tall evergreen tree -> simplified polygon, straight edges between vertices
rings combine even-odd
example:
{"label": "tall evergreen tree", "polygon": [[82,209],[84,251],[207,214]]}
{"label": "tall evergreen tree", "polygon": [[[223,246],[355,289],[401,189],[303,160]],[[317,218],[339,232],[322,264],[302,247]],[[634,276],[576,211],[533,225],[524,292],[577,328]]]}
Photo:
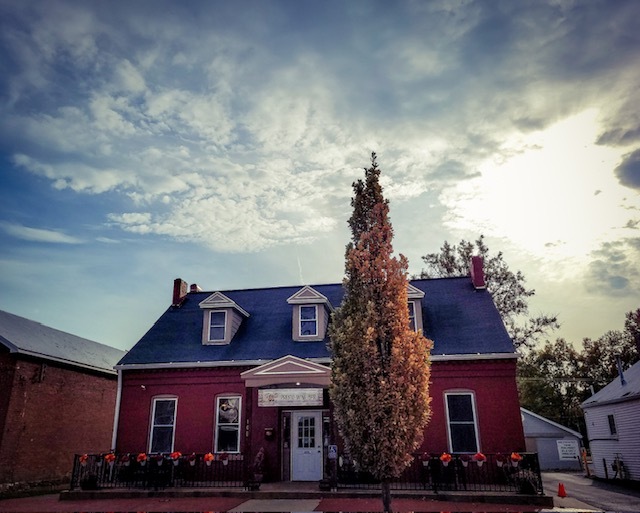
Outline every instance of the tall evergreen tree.
{"label": "tall evergreen tree", "polygon": [[404,256],[394,257],[392,245],[393,231],[388,217],[389,207],[382,193],[375,153],[371,153],[371,167],[365,170],[365,179],[354,182],[353,213],[349,221],[353,240],[347,245],[344,282],[345,294],[341,307],[334,314],[330,332],[332,355],[332,384],[330,390],[336,420],[350,455],[361,469],[369,472],[382,483],[382,499],[385,512],[391,510],[390,484],[412,460],[411,454],[422,442],[424,429],[430,417],[430,400],[428,388],[430,370],[429,357],[432,343],[410,328],[407,292],[407,260]]}

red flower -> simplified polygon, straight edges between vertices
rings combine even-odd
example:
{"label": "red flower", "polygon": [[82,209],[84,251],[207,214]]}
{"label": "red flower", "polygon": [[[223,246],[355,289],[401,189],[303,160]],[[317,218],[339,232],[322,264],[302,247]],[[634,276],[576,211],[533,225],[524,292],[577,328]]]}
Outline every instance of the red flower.
{"label": "red flower", "polygon": [[203,458],[205,462],[209,461],[213,461],[214,459],[214,455],[210,452],[208,453],[206,453]]}
{"label": "red flower", "polygon": [[137,457],[137,462],[142,463],[142,462],[146,462],[147,458],[147,455],[144,453],[139,453]]}
{"label": "red flower", "polygon": [[445,452],[440,456],[440,460],[444,463],[446,463],[450,462],[452,458],[451,454]]}
{"label": "red flower", "polygon": [[486,457],[483,453],[479,452],[477,452],[473,457],[474,460],[477,461],[486,461]]}
{"label": "red flower", "polygon": [[116,457],[115,454],[111,453],[109,453],[105,455],[104,458],[107,463],[111,463],[115,461]]}
{"label": "red flower", "polygon": [[79,459],[79,462],[82,464],[86,464],[88,460],[88,454],[84,453],[86,454],[81,455]]}
{"label": "red flower", "polygon": [[516,462],[518,462],[522,460],[523,459],[521,455],[520,454],[516,452],[512,452],[510,456],[511,461]]}
{"label": "red flower", "polygon": [[178,460],[182,455],[182,453],[175,451],[170,454],[170,458],[174,460]]}

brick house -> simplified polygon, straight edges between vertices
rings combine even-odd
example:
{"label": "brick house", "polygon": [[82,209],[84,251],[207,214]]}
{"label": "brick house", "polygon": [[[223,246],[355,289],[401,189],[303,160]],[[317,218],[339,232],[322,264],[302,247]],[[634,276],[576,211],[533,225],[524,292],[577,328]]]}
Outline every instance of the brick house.
{"label": "brick house", "polygon": [[[174,282],[172,304],[116,366],[120,380],[113,446],[117,453],[145,452],[150,453],[221,453],[251,460],[262,447],[265,454],[265,481],[316,481],[326,475],[330,452],[337,445],[340,459],[344,454],[332,416],[332,408],[328,395],[331,355],[328,346],[327,328],[332,311],[341,304],[343,289],[341,284],[234,290],[203,291],[178,279]],[[411,325],[435,342],[432,352],[432,415],[421,452],[504,453],[526,450],[516,384],[516,352],[489,293],[485,289],[481,262],[470,277],[411,281],[407,290]]]}
{"label": "brick house", "polygon": [[0,492],[41,484],[56,484],[68,480],[75,451],[107,451],[110,446],[116,397],[117,375],[113,367],[125,353],[120,350],[63,332],[0,310]]}

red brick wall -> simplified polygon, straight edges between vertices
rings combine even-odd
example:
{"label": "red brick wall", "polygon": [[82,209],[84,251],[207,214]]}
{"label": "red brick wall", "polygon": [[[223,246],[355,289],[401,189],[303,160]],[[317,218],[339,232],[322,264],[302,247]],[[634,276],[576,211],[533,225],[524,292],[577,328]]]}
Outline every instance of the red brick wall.
{"label": "red brick wall", "polygon": [[525,442],[516,383],[516,359],[511,360],[477,360],[473,362],[432,362],[432,383],[430,389],[432,415],[421,450],[438,453],[448,449],[445,402],[445,392],[454,391],[471,391],[475,397],[478,418],[480,450],[487,453],[525,451]]}
{"label": "red brick wall", "polygon": [[13,368],[13,377],[7,388],[2,387],[0,409],[4,406],[5,412],[0,411],[0,421],[4,420],[0,442],[0,484],[25,482],[54,481],[66,478],[71,474],[74,453],[109,451],[110,446],[117,385],[116,376],[103,376],[48,362],[31,359],[18,358],[14,355],[2,354],[0,358],[0,372]]}
{"label": "red brick wall", "polygon": [[[234,393],[243,397],[241,440],[241,452],[251,461],[258,449],[263,446],[266,452],[265,473],[271,480],[280,476],[280,408],[258,408],[256,389],[249,397],[239,374],[247,368],[230,367],[213,369],[130,371],[124,373],[117,445],[117,452],[136,452],[148,450],[148,440],[152,401],[154,397],[165,394],[178,396],[175,449],[185,454],[192,452],[203,453],[213,450],[214,436],[215,400],[216,395]],[[432,418],[425,434],[425,441],[421,450],[437,453],[448,450],[444,393],[450,391],[470,391],[475,395],[480,435],[480,449],[486,453],[524,451],[525,445],[515,378],[516,367],[515,360],[479,360],[472,362],[436,362],[432,364],[432,383],[430,392],[432,399]],[[269,441],[264,438],[265,427],[276,427],[276,436]],[[253,404],[254,418],[246,419],[250,400]],[[248,419],[249,423],[249,437],[245,437]]]}
{"label": "red brick wall", "polygon": [[213,450],[215,411],[215,401],[217,396],[225,394],[242,395],[241,438],[241,451],[244,451],[244,434],[246,422],[246,396],[244,383],[239,376],[246,368],[220,368],[215,370],[205,369],[179,370],[134,371],[123,372],[123,383],[117,441],[117,452],[139,452],[148,450],[148,440],[153,398],[161,395],[178,396],[174,449],[185,454],[193,452],[205,453]]}

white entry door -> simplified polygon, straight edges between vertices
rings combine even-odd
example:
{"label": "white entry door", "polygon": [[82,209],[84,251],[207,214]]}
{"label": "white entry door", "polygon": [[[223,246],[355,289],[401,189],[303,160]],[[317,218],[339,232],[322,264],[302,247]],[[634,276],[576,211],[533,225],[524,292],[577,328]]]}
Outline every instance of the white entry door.
{"label": "white entry door", "polygon": [[291,479],[294,481],[319,481],[323,478],[322,459],[322,412],[318,411],[294,411],[292,414],[291,436],[292,446],[291,456],[292,460],[292,466]]}

